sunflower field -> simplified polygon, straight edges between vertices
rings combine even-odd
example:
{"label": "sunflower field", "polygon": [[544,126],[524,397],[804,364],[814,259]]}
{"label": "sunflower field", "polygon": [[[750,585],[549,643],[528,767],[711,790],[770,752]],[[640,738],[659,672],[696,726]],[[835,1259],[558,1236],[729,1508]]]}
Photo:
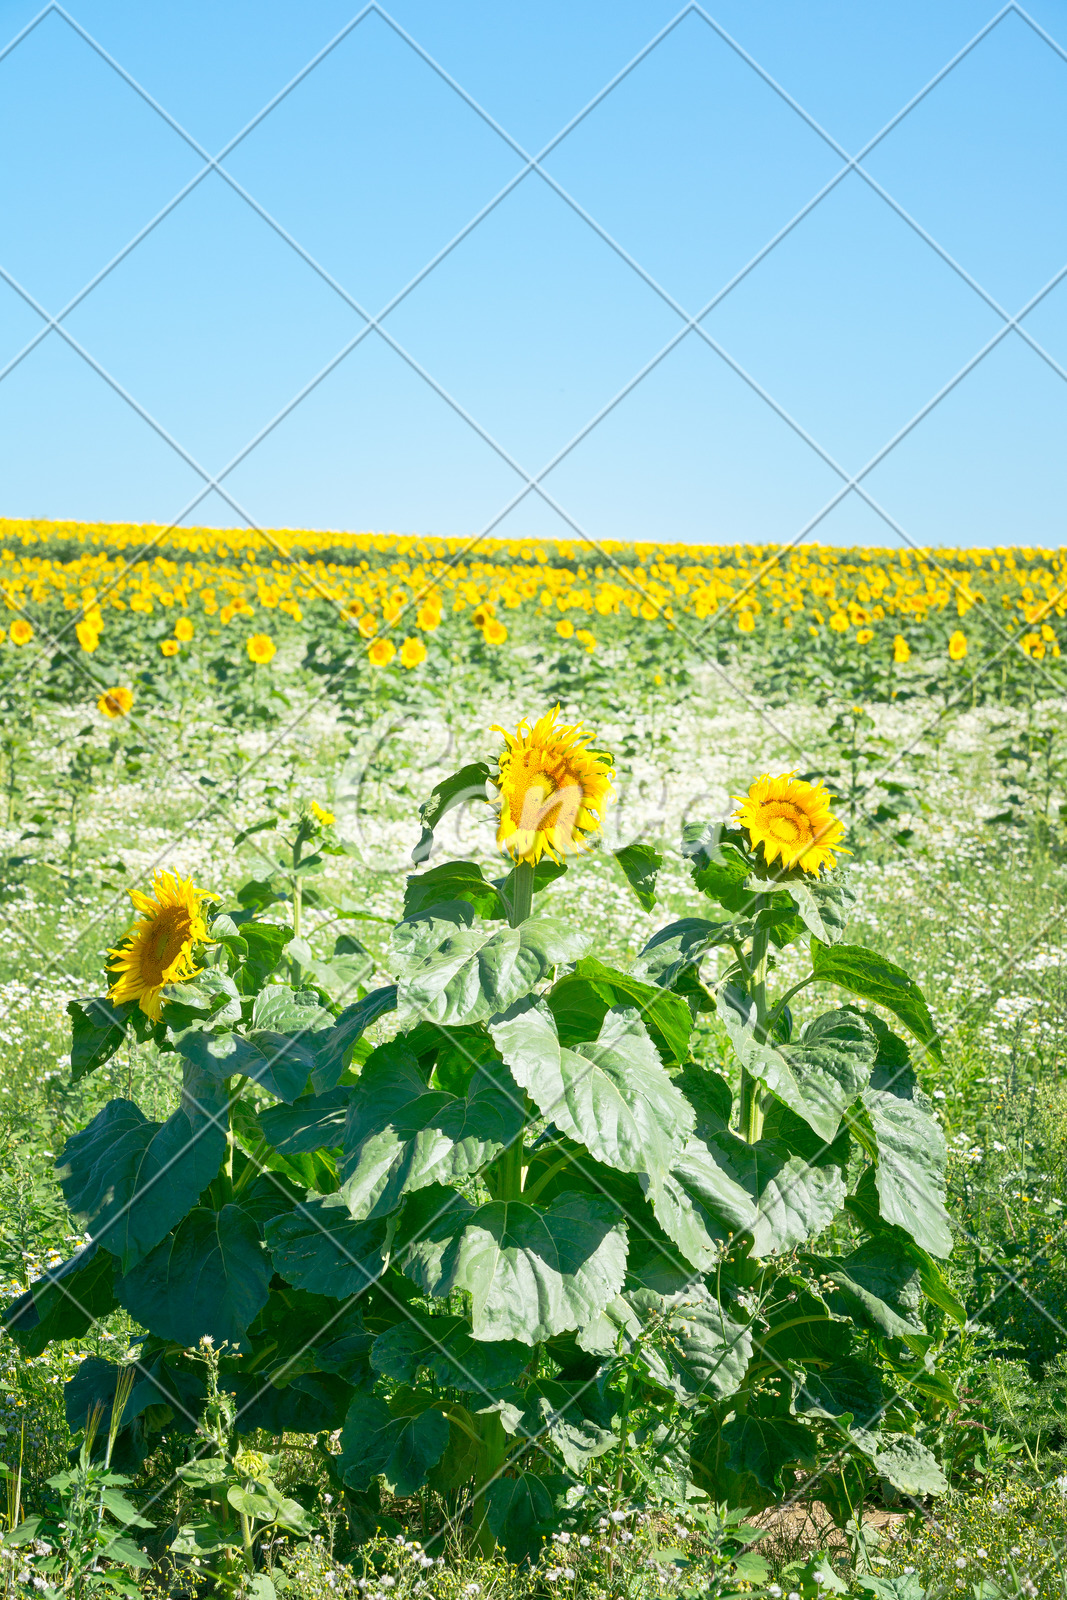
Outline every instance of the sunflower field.
{"label": "sunflower field", "polygon": [[0,989],[0,1265],[5,1289],[0,1392],[0,1585],[5,1595],[361,1596],[365,1600],[872,1595],[898,1600],[1067,1595],[1067,1261],[1065,551],[570,544],[6,521],[0,524]]}

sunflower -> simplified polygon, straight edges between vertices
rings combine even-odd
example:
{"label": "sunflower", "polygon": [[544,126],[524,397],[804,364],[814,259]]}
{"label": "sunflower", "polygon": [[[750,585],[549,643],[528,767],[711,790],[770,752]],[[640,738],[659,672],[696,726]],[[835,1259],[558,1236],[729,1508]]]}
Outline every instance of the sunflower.
{"label": "sunflower", "polygon": [[268,664],[273,658],[276,653],[276,647],[272,639],[267,634],[257,633],[250,636],[246,642],[246,648],[249,659],[255,664]]}
{"label": "sunflower", "polygon": [[427,654],[426,645],[419,639],[412,637],[405,640],[400,649],[399,655],[402,666],[407,669],[413,668],[425,661]]}
{"label": "sunflower", "polygon": [[32,639],[34,632],[32,625],[25,618],[18,618],[11,624],[10,635],[11,642],[17,646],[23,646]]}
{"label": "sunflower", "polygon": [[823,863],[832,869],[836,864],[834,850],[849,854],[840,845],[845,826],[829,809],[833,797],[820,784],[814,785],[788,773],[777,777],[763,775],[754,782],[746,797],[733,797],[740,802],[733,818],[745,829],[753,849],[762,845],[764,858],[768,865],[780,858],[783,870],[800,866],[805,872],[817,876]]}
{"label": "sunflower", "polygon": [[905,664],[910,660],[911,652],[909,644],[902,635],[898,634],[894,636],[893,649],[893,659],[896,664]]}
{"label": "sunflower", "polygon": [[119,687],[103,692],[97,702],[97,709],[108,717],[113,719],[128,715],[132,707],[133,699],[133,692],[128,687]]}
{"label": "sunflower", "polygon": [[368,650],[368,657],[372,666],[383,667],[391,662],[396,653],[395,645],[388,639],[378,638],[373,641]]}
{"label": "sunflower", "polygon": [[160,649],[164,657],[170,658],[176,656],[180,650],[180,643],[177,639],[171,638],[165,638],[160,643]]}
{"label": "sunflower", "polygon": [[142,916],[125,937],[123,945],[107,953],[115,959],[108,965],[115,979],[107,997],[118,1004],[136,1000],[143,1014],[158,1022],[161,1015],[161,991],[166,984],[189,980],[199,972],[192,959],[195,945],[210,942],[202,908],[203,900],[215,897],[195,888],[192,879],[182,880],[162,870],[154,876],[152,895],[131,889],[131,901]]}
{"label": "sunflower", "polygon": [[80,646],[85,653],[92,653],[97,649],[99,642],[99,632],[85,619],[76,624],[75,632]]}
{"label": "sunflower", "polygon": [[331,826],[335,820],[334,814],[329,811],[321,805],[316,800],[312,799],[310,803],[310,813],[319,824],[324,827]]}
{"label": "sunflower", "polygon": [[575,631],[573,623],[568,619],[562,619],[556,623],[556,632],[562,638],[566,639],[572,637]]}
{"label": "sunflower", "polygon": [[492,646],[496,646],[505,642],[508,637],[508,631],[505,625],[495,619],[489,619],[483,631],[484,642]]}
{"label": "sunflower", "polygon": [[600,830],[604,808],[611,799],[612,756],[589,748],[590,735],[577,726],[559,725],[559,706],[531,726],[524,720],[513,735],[496,726],[492,731],[502,733],[506,745],[499,755],[497,775],[491,779],[499,791],[498,846],[515,859],[535,865],[544,853],[556,860],[587,848],[586,839]]}
{"label": "sunflower", "polygon": [[966,657],[968,648],[965,634],[960,630],[955,630],[948,641],[948,654],[951,660],[956,661],[961,660]]}
{"label": "sunflower", "polygon": [[194,635],[194,625],[191,619],[183,616],[176,620],[174,631],[174,637],[184,643],[190,642]]}

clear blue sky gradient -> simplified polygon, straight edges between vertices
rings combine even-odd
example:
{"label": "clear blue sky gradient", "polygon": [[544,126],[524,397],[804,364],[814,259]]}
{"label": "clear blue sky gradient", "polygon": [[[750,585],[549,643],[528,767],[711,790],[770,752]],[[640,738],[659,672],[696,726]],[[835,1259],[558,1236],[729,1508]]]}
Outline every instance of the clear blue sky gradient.
{"label": "clear blue sky gradient", "polygon": [[[680,12],[661,0],[399,0],[361,22],[222,159],[226,171],[322,270],[309,263],[169,125],[54,11],[0,62],[0,516],[359,529],[498,536],[786,542],[801,534],[838,543],[1064,544],[1067,487],[1067,276],[1031,305],[1067,263],[1067,60],[1012,11],[866,156],[862,168],[983,292],[950,266],[861,174],[843,169],[1000,9],[988,0],[727,0],[687,14],[544,156],[540,173],[526,167]],[[340,0],[68,0],[68,12],[213,157],[358,13]],[[188,185],[188,193],[62,321],[69,335],[185,452],[185,459],[53,328],[19,361],[19,352]],[[1007,324],[1025,315],[862,480],[890,523],[853,491],[823,510]],[[223,480],[238,511],[215,490],[186,513],[206,474],[217,476],[333,361],[332,368]],[[1034,0],[1025,12],[1067,52],[1067,0]],[[32,0],[0,0],[0,49],[39,13]],[[747,274],[743,269],[829,184],[827,194]],[[404,31],[485,111],[484,118],[419,55]],[[724,32],[799,105],[807,121],[722,37]],[[484,210],[486,215],[408,293],[402,292]],[[552,505],[523,487],[543,470]]]}

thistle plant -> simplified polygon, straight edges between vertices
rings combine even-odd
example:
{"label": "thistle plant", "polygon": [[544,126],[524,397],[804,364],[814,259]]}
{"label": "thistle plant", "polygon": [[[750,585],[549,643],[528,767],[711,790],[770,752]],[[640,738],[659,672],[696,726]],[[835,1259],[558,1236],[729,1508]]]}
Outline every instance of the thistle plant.
{"label": "thistle plant", "polygon": [[[946,1319],[964,1316],[937,1267],[952,1245],[943,1203],[944,1142],[917,1080],[923,1058],[941,1050],[923,995],[900,968],[844,938],[852,897],[837,865],[844,829],[825,790],[789,776],[759,778],[731,822],[690,827],[681,846],[714,918],[686,917],[654,932],[629,972],[594,951],[595,929],[553,909],[553,884],[595,846],[611,794],[612,758],[553,713],[504,735],[495,763],[470,763],[430,795],[383,984],[342,1006],[313,963],[286,955],[301,934],[273,919],[298,902],[247,884],[228,908],[198,891],[157,975],[153,934],[180,914],[162,893],[121,957],[126,987],[72,1005],[74,1075],[96,1070],[131,1029],[182,1068],[182,1104],[165,1123],[150,1122],[130,1100],[114,1100],[66,1144],[58,1168],[66,1199],[93,1242],[9,1307],[9,1326],[36,1350],[120,1306],[146,1331],[127,1417],[143,1453],[159,1430],[193,1436],[207,1396],[200,1341],[211,1338],[237,1432],[302,1433],[357,1529],[382,1522],[381,1492],[420,1499],[424,1543],[446,1526],[478,1547],[532,1560],[553,1528],[581,1528],[647,1494],[758,1509],[792,1492],[807,1473],[844,1527],[877,1477],[916,1498],[941,1491],[945,1479],[922,1438],[925,1411],[954,1397],[936,1362]],[[491,811],[506,870],[491,878],[472,860],[428,864],[441,817],[463,802]],[[645,909],[655,907],[658,855],[635,846],[616,855]],[[72,1381],[72,1406],[114,1391],[114,1368],[89,1360]],[[695,1020],[714,1019],[732,1060],[731,1076],[706,1064]],[[796,1021],[797,996],[843,990],[847,1003]],[[790,946],[806,953],[804,976],[782,989],[777,964]],[[308,823],[286,871],[307,867]],[[136,944],[143,992],[129,988]]]}

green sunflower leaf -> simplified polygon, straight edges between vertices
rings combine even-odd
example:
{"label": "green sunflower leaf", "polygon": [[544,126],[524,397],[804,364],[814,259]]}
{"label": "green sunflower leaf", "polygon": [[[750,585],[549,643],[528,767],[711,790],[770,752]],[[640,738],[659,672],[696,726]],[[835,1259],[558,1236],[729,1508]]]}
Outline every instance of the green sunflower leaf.
{"label": "green sunflower leaf", "polygon": [[462,1097],[428,1085],[429,1067],[422,1067],[401,1038],[380,1046],[366,1061],[350,1105],[345,1133],[341,1191],[353,1217],[383,1215],[394,1209],[403,1194],[433,1184],[470,1176],[496,1157],[520,1134],[524,1119],[521,1097],[501,1061],[479,1062]]}
{"label": "green sunflower leaf", "polygon": [[[226,1150],[226,1097],[221,1086],[186,1066],[181,1107],[163,1124],[148,1120],[133,1102],[120,1098],[110,1101],[84,1129],[67,1140],[57,1172],[68,1206],[97,1243],[119,1259],[126,1271],[156,1246],[195,1203],[217,1173]],[[206,1040],[211,1036],[197,1034],[191,1037]]]}
{"label": "green sunflower leaf", "polygon": [[427,1210],[443,1193],[444,1214],[432,1221],[433,1211],[414,1239],[398,1252],[404,1272],[425,1292],[441,1298],[459,1288],[471,1294],[472,1333],[477,1340],[517,1340],[528,1345],[595,1321],[621,1288],[625,1272],[626,1230],[615,1205],[600,1197],[567,1193],[543,1209],[520,1201],[486,1203],[476,1208],[456,1204],[461,1199],[449,1190],[425,1191]]}
{"label": "green sunflower leaf", "polygon": [[942,1047],[925,999],[917,984],[899,967],[884,957],[861,946],[838,944],[830,947],[816,941],[811,945],[815,980],[834,983],[860,998],[881,1006],[893,1013],[915,1037],[937,1065],[943,1065]]}
{"label": "green sunflower leaf", "polygon": [[256,1223],[239,1205],[228,1203],[218,1212],[194,1206],[167,1238],[115,1283],[115,1297],[136,1321],[158,1337],[194,1348],[203,1336],[210,1335],[217,1345],[226,1340],[237,1349],[247,1349],[246,1330],[267,1300],[271,1271],[270,1259],[263,1248]]}
{"label": "green sunflower leaf", "polygon": [[585,1146],[596,1159],[615,1169],[645,1176],[653,1193],[659,1188],[696,1121],[693,1108],[668,1075],[637,1011],[626,1006],[608,1010],[596,1041],[565,1049],[560,1046],[555,1018],[544,1001],[534,1005],[522,1002],[489,1029],[516,1082],[526,1090],[544,1117]]}
{"label": "green sunflower leaf", "polygon": [[381,1475],[392,1492],[402,1498],[414,1494],[424,1483],[428,1473],[442,1458],[449,1440],[449,1423],[441,1410],[431,1405],[419,1413],[395,1416],[383,1400],[369,1394],[357,1394],[352,1400],[341,1435],[341,1450],[335,1466],[348,1487],[357,1491],[367,1490],[375,1477]]}
{"label": "green sunflower leaf", "polygon": [[474,912],[465,902],[452,901],[400,923],[394,931],[398,992],[398,1018],[402,1027],[424,1020],[453,1026],[487,1020],[529,993],[557,964],[577,960],[587,949],[593,935],[575,930],[561,920],[535,913],[516,928],[487,925],[474,926]]}

